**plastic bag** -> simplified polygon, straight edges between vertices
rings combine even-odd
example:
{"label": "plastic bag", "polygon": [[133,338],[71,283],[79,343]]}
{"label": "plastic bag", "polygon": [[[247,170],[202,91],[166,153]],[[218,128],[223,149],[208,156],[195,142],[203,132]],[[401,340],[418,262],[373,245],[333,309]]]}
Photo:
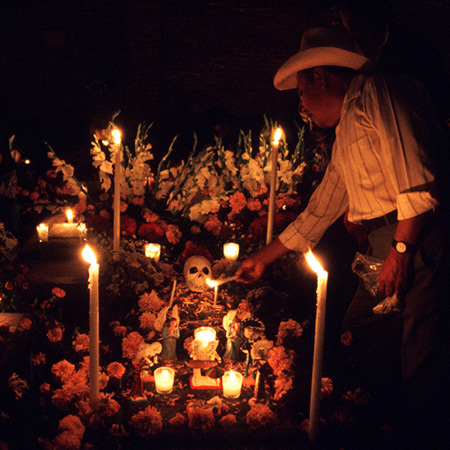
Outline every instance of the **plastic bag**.
{"label": "plastic bag", "polygon": [[[357,252],[352,263],[352,271],[359,276],[365,289],[369,293],[375,298],[379,297],[378,286],[378,279],[383,265],[383,261],[384,260]],[[372,309],[375,314],[385,314],[396,311],[401,311],[402,303],[395,292],[394,295],[383,299]]]}

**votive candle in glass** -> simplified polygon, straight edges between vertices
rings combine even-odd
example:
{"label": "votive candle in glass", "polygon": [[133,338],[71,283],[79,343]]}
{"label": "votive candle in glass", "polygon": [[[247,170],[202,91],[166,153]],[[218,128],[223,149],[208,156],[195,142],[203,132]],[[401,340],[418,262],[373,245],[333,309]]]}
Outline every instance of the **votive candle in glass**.
{"label": "votive candle in glass", "polygon": [[241,393],[242,384],[243,380],[243,375],[238,372],[232,370],[225,372],[222,377],[222,381],[223,393],[224,397],[231,399],[235,399],[239,397]]}
{"label": "votive candle in glass", "polygon": [[225,243],[223,247],[223,251],[225,258],[232,261],[236,261],[239,255],[239,244],[232,242],[227,242],[229,243]]}
{"label": "votive candle in glass", "polygon": [[155,262],[159,262],[161,250],[161,245],[156,243],[149,243],[145,245],[145,256],[150,258],[154,260]]}
{"label": "votive candle in glass", "polygon": [[48,237],[49,231],[48,225],[44,223],[41,223],[36,227],[38,235],[39,242],[41,242],[48,241]]}
{"label": "votive candle in glass", "polygon": [[175,372],[173,368],[169,367],[158,367],[154,372],[155,387],[156,391],[160,394],[166,395],[171,393],[173,389]]}

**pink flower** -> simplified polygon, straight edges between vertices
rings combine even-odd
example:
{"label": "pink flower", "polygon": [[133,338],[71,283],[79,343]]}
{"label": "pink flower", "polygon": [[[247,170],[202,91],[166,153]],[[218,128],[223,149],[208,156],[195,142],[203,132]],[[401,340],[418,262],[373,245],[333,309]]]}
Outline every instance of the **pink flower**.
{"label": "pink flower", "polygon": [[147,406],[145,409],[141,410],[136,414],[132,416],[130,421],[131,425],[135,428],[137,435],[141,437],[146,437],[150,435],[154,434],[162,429],[162,418],[160,413],[155,407],[151,406]]}
{"label": "pink flower", "polygon": [[124,366],[121,363],[117,362],[111,362],[107,367],[107,373],[111,378],[115,378],[120,379],[124,374],[126,370]]}

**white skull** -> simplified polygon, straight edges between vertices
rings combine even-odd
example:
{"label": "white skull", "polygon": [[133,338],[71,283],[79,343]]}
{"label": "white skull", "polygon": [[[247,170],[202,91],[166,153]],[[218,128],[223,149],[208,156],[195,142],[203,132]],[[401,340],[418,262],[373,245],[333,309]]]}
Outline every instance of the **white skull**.
{"label": "white skull", "polygon": [[191,291],[200,292],[204,291],[209,288],[206,282],[206,278],[211,278],[212,276],[211,264],[209,260],[203,256],[199,255],[195,255],[188,258],[185,263],[183,271],[184,276],[186,284]]}

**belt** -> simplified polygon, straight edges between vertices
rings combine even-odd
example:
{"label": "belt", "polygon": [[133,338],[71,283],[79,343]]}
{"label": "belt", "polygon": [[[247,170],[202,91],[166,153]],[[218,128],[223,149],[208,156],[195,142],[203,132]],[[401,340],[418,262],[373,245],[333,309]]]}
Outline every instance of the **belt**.
{"label": "belt", "polygon": [[387,214],[376,218],[361,221],[361,224],[365,232],[368,233],[384,226],[397,223],[398,222],[397,213],[397,209]]}

